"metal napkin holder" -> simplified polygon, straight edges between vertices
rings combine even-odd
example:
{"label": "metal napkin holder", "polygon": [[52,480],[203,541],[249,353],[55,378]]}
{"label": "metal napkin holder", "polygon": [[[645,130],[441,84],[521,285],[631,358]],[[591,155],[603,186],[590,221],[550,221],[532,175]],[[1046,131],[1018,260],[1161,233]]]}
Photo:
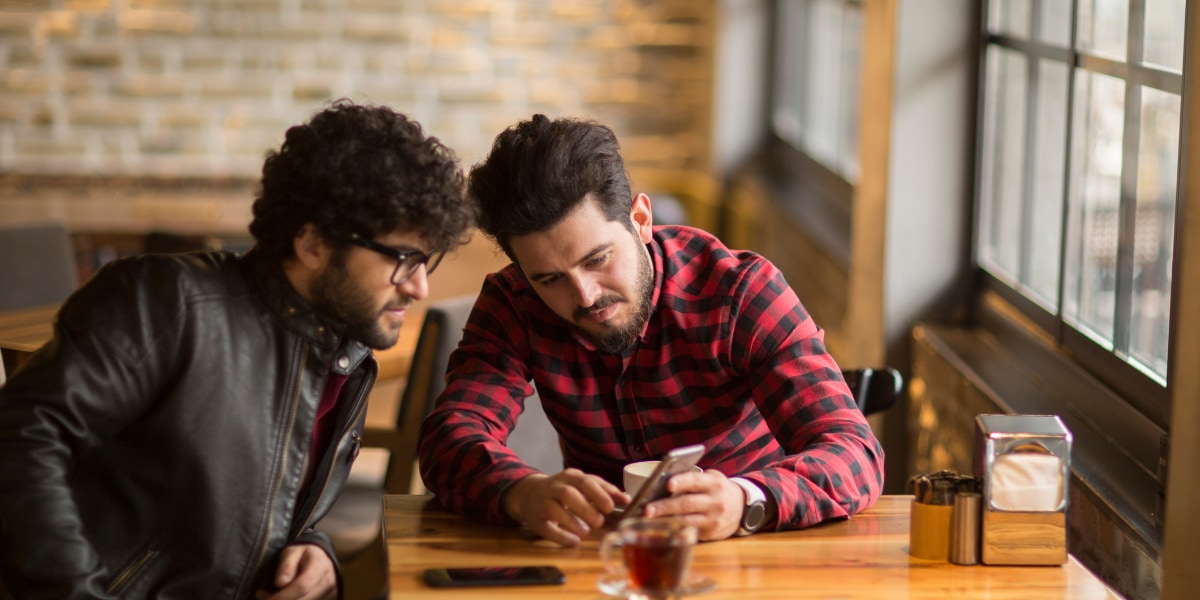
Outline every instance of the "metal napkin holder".
{"label": "metal napkin holder", "polygon": [[[1072,435],[1057,415],[994,415],[976,416],[975,447],[975,476],[982,480],[981,562],[992,565],[1045,565],[1062,564],[1067,561],[1067,525],[1066,516],[1070,478],[1070,454]],[[1051,510],[1008,510],[997,507],[994,471],[997,459],[1003,455],[1023,452],[1045,453],[1056,456],[1061,463],[1061,501]]]}

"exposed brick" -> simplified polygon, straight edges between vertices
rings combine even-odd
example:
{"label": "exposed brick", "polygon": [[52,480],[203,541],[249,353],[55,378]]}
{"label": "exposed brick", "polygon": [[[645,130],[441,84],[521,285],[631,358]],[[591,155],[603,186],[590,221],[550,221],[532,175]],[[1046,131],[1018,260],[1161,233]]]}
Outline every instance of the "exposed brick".
{"label": "exposed brick", "polygon": [[131,9],[167,10],[184,12],[193,8],[196,3],[196,0],[124,0],[124,5]]}
{"label": "exposed brick", "polygon": [[121,56],[117,47],[113,44],[99,44],[74,47],[67,52],[67,65],[72,68],[85,69],[115,69],[119,67],[121,62]]}
{"label": "exposed brick", "polygon": [[16,124],[29,113],[29,108],[21,101],[0,98],[0,123],[9,124]]}
{"label": "exposed brick", "polygon": [[200,84],[199,91],[202,96],[208,98],[214,98],[258,100],[269,97],[272,91],[272,82],[257,78],[224,77],[210,78]]}
{"label": "exposed brick", "polygon": [[136,97],[155,98],[181,98],[185,96],[196,87],[193,79],[182,73],[177,74],[149,74],[133,75],[121,78],[115,86],[115,91],[123,95]]}
{"label": "exposed brick", "polygon": [[0,10],[27,11],[42,11],[54,9],[61,3],[60,0],[0,0]]}
{"label": "exposed brick", "polygon": [[67,105],[67,117],[72,126],[93,126],[100,130],[111,127],[115,130],[134,127],[140,123],[140,112],[132,105],[125,103],[82,99],[69,101]]}
{"label": "exposed brick", "polygon": [[360,13],[355,13],[343,19],[342,34],[343,39],[350,41],[406,43],[409,39],[409,32],[404,23],[393,15],[385,13],[366,14]]}
{"label": "exposed brick", "polygon": [[427,0],[427,4],[430,14],[444,17],[461,18],[469,18],[489,15],[494,12],[500,10],[502,5],[509,3],[513,0]]}
{"label": "exposed brick", "polygon": [[4,67],[8,69],[29,68],[43,68],[45,53],[42,46],[31,45],[29,36],[23,36],[18,39],[14,39],[9,36],[0,36],[0,45],[4,45],[6,62]]}
{"label": "exposed brick", "polygon": [[35,36],[41,40],[51,36],[60,37],[69,37],[75,35],[78,30],[78,14],[74,12],[58,10],[59,11],[49,11],[42,13],[34,27]]}
{"label": "exposed brick", "polygon": [[[89,173],[168,174],[208,177],[241,172],[256,176],[264,150],[277,144],[287,127],[305,119],[335,96],[386,104],[413,115],[470,162],[483,158],[498,131],[534,113],[592,116],[613,125],[629,148],[629,165],[701,164],[707,154],[702,134],[709,126],[713,2],[697,0],[214,0],[49,0],[45,2],[0,3],[0,103],[0,126],[8,119],[3,169]],[[37,157],[22,158],[31,131],[40,136]],[[46,100],[59,94],[66,100],[53,105]]]}
{"label": "exposed brick", "polygon": [[40,21],[41,14],[27,9],[18,11],[11,11],[5,8],[0,8],[0,35],[0,39],[10,36],[16,36],[27,35],[34,30]]}
{"label": "exposed brick", "polygon": [[118,29],[129,32],[144,32],[167,33],[178,35],[186,35],[192,33],[196,26],[196,15],[180,10],[142,10],[134,9],[120,11],[117,16],[117,25]]}
{"label": "exposed brick", "polygon": [[114,0],[64,0],[63,7],[68,10],[85,13],[98,13],[110,11],[113,8]]}
{"label": "exposed brick", "polygon": [[[584,23],[594,23],[607,17],[605,3],[600,1],[589,1],[578,0],[571,2],[552,2],[550,8],[550,14],[555,21],[562,21]],[[522,16],[537,18],[543,9],[533,9],[523,13]]]}
{"label": "exposed brick", "polygon": [[11,69],[0,73],[0,88],[3,88],[5,94],[19,94],[40,95],[46,93],[50,88],[50,75],[44,72],[27,69]]}
{"label": "exposed brick", "polygon": [[94,71],[68,71],[61,76],[58,90],[69,96],[76,96],[94,94],[103,94],[109,87],[109,81],[105,73]]}

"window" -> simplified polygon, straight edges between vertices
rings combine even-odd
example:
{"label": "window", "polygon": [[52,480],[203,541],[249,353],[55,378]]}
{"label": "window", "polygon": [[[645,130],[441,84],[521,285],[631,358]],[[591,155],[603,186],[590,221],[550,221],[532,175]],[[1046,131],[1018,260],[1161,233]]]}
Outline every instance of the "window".
{"label": "window", "polygon": [[776,9],[774,86],[771,102],[771,127],[778,137],[851,184],[855,183],[859,175],[858,145],[859,84],[861,71],[862,17],[860,2],[853,0],[779,0]]}
{"label": "window", "polygon": [[1072,352],[1078,361],[1161,427],[1166,428],[1170,411],[1166,393],[1169,323],[1181,122],[1182,70],[1186,0],[993,0],[987,5],[979,157],[977,258],[987,281]]}

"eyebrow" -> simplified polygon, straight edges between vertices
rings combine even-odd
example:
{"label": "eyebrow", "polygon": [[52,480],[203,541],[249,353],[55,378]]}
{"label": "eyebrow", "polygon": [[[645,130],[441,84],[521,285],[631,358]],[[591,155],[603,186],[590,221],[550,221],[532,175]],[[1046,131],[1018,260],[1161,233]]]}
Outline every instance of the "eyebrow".
{"label": "eyebrow", "polygon": [[[606,242],[598,245],[593,248],[586,254],[573,264],[578,265],[586,262],[614,245],[610,242]],[[559,272],[538,272],[538,273],[527,274],[527,278],[532,281],[539,280],[556,274]]]}

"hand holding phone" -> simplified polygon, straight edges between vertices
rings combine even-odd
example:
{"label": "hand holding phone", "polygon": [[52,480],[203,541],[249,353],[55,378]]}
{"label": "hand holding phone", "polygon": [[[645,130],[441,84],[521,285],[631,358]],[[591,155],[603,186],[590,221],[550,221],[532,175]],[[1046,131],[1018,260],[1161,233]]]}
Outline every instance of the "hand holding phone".
{"label": "hand holding phone", "polygon": [[472,587],[497,586],[542,585],[561,584],[565,582],[565,575],[559,568],[549,565],[531,566],[454,568],[427,569],[424,573],[424,578],[427,584],[433,587]]}
{"label": "hand holding phone", "polygon": [[668,497],[667,482],[671,476],[690,470],[696,465],[705,452],[705,447],[701,444],[697,444],[674,449],[667,453],[641,487],[623,512],[621,519],[640,516],[649,502]]}

